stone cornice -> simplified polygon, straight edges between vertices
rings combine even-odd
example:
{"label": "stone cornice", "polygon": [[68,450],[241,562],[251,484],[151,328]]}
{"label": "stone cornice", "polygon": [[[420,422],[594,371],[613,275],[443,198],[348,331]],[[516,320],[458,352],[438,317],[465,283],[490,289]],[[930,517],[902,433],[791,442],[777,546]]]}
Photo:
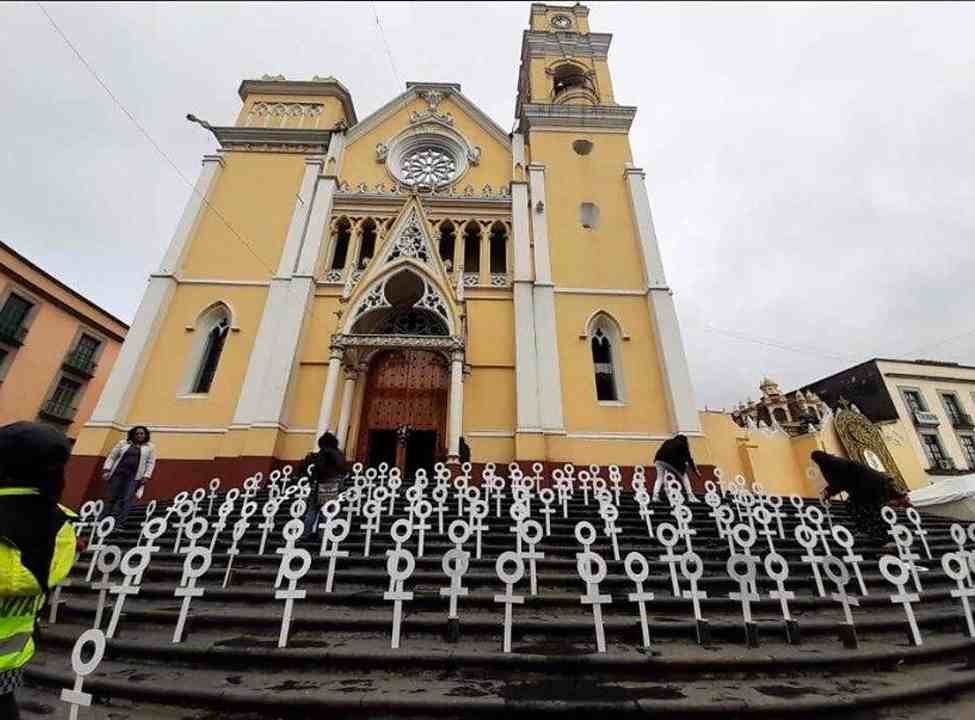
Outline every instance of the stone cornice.
{"label": "stone cornice", "polygon": [[527,131],[537,127],[580,127],[629,131],[637,111],[637,107],[612,105],[589,106],[581,105],[555,105],[526,103],[521,106],[520,129]]}
{"label": "stone cornice", "polygon": [[523,37],[523,52],[522,57],[542,57],[551,56],[588,57],[600,59],[607,59],[613,35],[606,33],[591,33],[535,31],[525,30]]}
{"label": "stone cornice", "polygon": [[347,88],[334,78],[328,78],[305,81],[296,81],[261,79],[250,79],[242,81],[238,93],[242,101],[246,100],[249,95],[268,95],[314,97],[335,97],[339,99],[343,107],[348,125],[352,125],[358,122],[351,95]]}
{"label": "stone cornice", "polygon": [[412,348],[434,349],[454,351],[464,351],[464,338],[460,336],[422,336],[400,335],[348,334],[337,334],[332,336],[331,348],[341,350],[349,348]]}
{"label": "stone cornice", "polygon": [[314,153],[323,154],[327,152],[332,130],[246,127],[209,127],[224,150],[246,150],[257,151]]}

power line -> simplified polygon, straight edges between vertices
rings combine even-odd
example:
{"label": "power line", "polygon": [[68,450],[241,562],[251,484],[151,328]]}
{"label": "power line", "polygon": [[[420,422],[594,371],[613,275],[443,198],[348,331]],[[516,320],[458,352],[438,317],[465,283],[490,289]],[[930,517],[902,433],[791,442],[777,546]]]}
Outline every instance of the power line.
{"label": "power line", "polygon": [[901,355],[912,355],[928,348],[939,347],[959,339],[975,334],[975,329],[972,329],[956,334],[943,339],[932,342],[919,345],[910,350],[906,351]]}
{"label": "power line", "polygon": [[392,71],[397,84],[397,93],[402,84],[390,46],[385,35],[375,2],[371,2],[371,4],[377,28],[391,66]]}
{"label": "power line", "polygon": [[[212,211],[270,275],[274,276],[275,272],[270,266],[257,252],[254,248],[216,207],[211,204],[204,194],[199,191],[155,140],[147,130],[112,91],[82,54],[79,49],[75,46],[40,2],[36,2],[38,6],[54,29],[78,59],[110,97],[119,109],[125,114],[152,146],[166,161],[175,171],[192,192],[197,195],[208,210]],[[317,314],[309,308],[310,314],[317,318]]]}
{"label": "power line", "polygon": [[773,340],[755,337],[738,332],[715,327],[705,322],[699,329],[733,338],[742,341],[805,355],[834,360],[851,361],[859,357],[852,354],[834,354],[815,349],[800,347],[783,343]]}

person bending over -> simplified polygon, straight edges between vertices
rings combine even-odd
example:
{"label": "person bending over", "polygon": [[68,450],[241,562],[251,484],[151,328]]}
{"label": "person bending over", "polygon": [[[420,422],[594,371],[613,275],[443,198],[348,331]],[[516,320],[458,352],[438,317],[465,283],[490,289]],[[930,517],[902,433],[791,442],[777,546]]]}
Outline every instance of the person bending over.
{"label": "person bending over", "polygon": [[656,471],[656,478],[653,489],[653,500],[658,502],[661,489],[665,486],[665,477],[669,474],[682,481],[687,501],[692,502],[699,502],[692,490],[688,473],[692,471],[700,478],[700,474],[691,455],[688,441],[686,435],[679,434],[674,437],[665,441],[658,450],[654,458],[654,464]]}

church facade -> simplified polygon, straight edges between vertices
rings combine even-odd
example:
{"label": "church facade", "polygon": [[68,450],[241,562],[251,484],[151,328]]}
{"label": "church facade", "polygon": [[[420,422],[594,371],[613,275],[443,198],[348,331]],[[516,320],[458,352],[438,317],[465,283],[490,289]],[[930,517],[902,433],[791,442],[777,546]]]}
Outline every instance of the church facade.
{"label": "church facade", "polygon": [[408,471],[440,460],[457,461],[463,437],[477,462],[648,465],[663,439],[685,432],[701,465],[710,463],[673,301],[662,264],[642,169],[634,165],[628,135],[637,108],[616,102],[608,60],[612,35],[590,31],[588,8],[535,4],[523,38],[513,133],[505,132],[452,82],[415,83],[369,116],[358,119],[350,92],[335,78],[246,80],[240,85],[241,111],[233,125],[207,126],[220,148],[203,159],[201,173],[161,265],[154,273],[100,401],[74,447],[70,496],[92,493],[98,465],[117,440],[135,423],[150,426],[160,458],[151,494],[166,495],[218,475],[230,481],[303,457],[326,429],[336,434],[349,459],[396,464]]}

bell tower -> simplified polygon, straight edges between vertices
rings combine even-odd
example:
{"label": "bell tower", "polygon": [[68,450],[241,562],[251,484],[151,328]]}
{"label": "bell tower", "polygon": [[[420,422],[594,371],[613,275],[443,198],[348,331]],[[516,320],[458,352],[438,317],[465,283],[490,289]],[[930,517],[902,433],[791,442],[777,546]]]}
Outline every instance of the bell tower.
{"label": "bell tower", "polygon": [[568,5],[532,4],[528,28],[523,34],[513,141],[512,209],[515,232],[516,381],[518,390],[517,457],[528,457],[532,431],[543,437],[545,458],[593,457],[592,462],[647,463],[661,440],[677,432],[703,438],[673,299],[664,274],[642,170],[633,165],[628,133],[638,109],[616,103],[608,62],[612,34],[591,32],[587,6]]}

